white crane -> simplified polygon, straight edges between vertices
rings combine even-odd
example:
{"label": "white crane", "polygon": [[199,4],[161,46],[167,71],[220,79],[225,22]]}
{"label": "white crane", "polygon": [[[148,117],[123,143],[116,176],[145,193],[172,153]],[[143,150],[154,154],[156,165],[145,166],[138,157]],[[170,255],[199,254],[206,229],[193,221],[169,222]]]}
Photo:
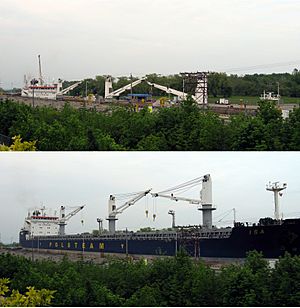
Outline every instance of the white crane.
{"label": "white crane", "polygon": [[136,86],[146,79],[145,77],[139,79],[133,82],[132,82],[127,85],[116,90],[112,92],[109,92],[112,87],[112,82],[110,78],[108,77],[106,81],[105,90],[106,88],[105,94],[105,98],[107,99],[112,98],[116,96],[118,96],[122,93],[129,90],[134,87]]}
{"label": "white crane", "polygon": [[[169,94],[170,94],[174,95],[178,97],[182,100],[186,99],[188,94],[183,92],[184,91],[179,91],[171,88],[147,81],[147,77],[143,77],[135,81],[130,83],[127,85],[116,90],[111,92],[112,86],[112,80],[110,76],[108,76],[105,83],[105,98],[108,99],[118,96],[122,93],[129,90],[134,87],[145,81],[149,86],[154,87]],[[196,100],[196,98],[193,94],[192,98]]]}
{"label": "white crane", "polygon": [[[210,173],[205,175],[194,179],[184,183],[163,191],[156,193],[151,193],[152,197],[160,197],[167,198],[174,201],[184,201],[193,204],[201,205],[201,207],[197,208],[203,212],[203,227],[208,228],[212,228],[212,211],[216,209],[212,205],[212,183]],[[200,199],[194,199],[183,197],[176,195],[175,197],[174,193],[180,193],[184,192],[193,187],[198,185],[202,183],[202,188],[200,192]]]}
{"label": "white crane", "polygon": [[109,223],[109,232],[111,233],[115,233],[115,224],[117,219],[118,221],[117,215],[120,214],[129,207],[133,205],[138,201],[148,194],[152,189],[147,190],[135,193],[127,194],[126,193],[125,197],[134,196],[129,200],[125,202],[125,203],[118,207],[116,205],[116,195],[110,195],[108,205],[108,217],[107,219]]}
{"label": "white crane", "polygon": [[[66,88],[61,90],[56,94],[58,95],[64,95],[68,92],[74,89],[80,84],[82,83],[82,81],[78,81],[80,82],[77,82]],[[62,85],[62,81],[60,79],[59,83]]]}
{"label": "white crane", "polygon": [[61,206],[60,210],[59,221],[59,235],[61,236],[65,235],[65,227],[67,223],[66,223],[69,219],[75,215],[85,207],[85,205],[81,206],[79,206],[74,209],[74,210],[67,214],[65,212],[65,206]]}
{"label": "white crane", "polygon": [[[147,81],[147,84],[156,88],[169,94],[171,94],[178,97],[179,99],[184,100],[186,99],[188,94],[182,91],[179,91],[171,88]],[[195,101],[196,98],[195,95],[192,95],[192,97]]]}

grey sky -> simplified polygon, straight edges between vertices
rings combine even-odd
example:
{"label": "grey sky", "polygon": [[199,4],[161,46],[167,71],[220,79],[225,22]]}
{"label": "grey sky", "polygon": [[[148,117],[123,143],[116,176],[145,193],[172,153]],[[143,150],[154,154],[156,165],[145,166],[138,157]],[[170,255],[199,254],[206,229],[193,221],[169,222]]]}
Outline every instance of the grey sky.
{"label": "grey sky", "polygon": [[[109,74],[116,76],[133,74],[139,76],[154,72],[165,74],[202,70],[222,70],[263,64],[299,61],[300,42],[299,38],[300,26],[299,16],[300,0],[187,0],[31,0],[0,0],[0,40],[1,44],[0,69],[1,87],[22,86],[24,74],[36,75],[37,71],[37,55],[41,53],[44,75],[51,80],[59,77],[70,80]],[[292,71],[296,64],[280,67],[264,68],[256,71],[271,72]]]}
{"label": "grey sky", "polygon": [[[59,153],[0,153],[0,193],[1,197],[0,210],[0,231],[2,240],[6,242],[18,239],[18,232],[23,225],[27,210],[41,205],[58,210],[60,205],[75,206],[86,204],[86,208],[70,220],[67,229],[67,233],[75,233],[97,229],[96,217],[107,218],[108,198],[110,194],[134,192],[153,188],[153,191],[160,191],[208,173],[212,175],[213,187],[213,202],[218,209],[212,214],[216,223],[225,212],[235,207],[237,211],[237,220],[257,222],[260,217],[273,217],[274,209],[272,193],[265,191],[265,185],[270,181],[288,182],[288,187],[280,201],[280,212],[284,212],[284,217],[300,216],[299,201],[299,182],[300,166],[299,153],[254,152],[250,153],[237,152],[120,152],[81,153],[77,152],[61,152]],[[133,230],[148,226],[156,228],[170,227],[172,218],[167,213],[170,208],[176,210],[176,222],[181,225],[198,224],[202,221],[201,213],[197,210],[197,206],[165,199],[144,198],[120,215],[116,228]],[[155,205],[157,218],[155,222],[145,216],[145,211],[148,207],[151,218]],[[217,225],[231,225],[234,216],[231,214]],[[199,198],[199,190],[192,190],[183,196]],[[84,219],[84,226],[79,222]],[[107,228],[107,221],[103,223]]]}

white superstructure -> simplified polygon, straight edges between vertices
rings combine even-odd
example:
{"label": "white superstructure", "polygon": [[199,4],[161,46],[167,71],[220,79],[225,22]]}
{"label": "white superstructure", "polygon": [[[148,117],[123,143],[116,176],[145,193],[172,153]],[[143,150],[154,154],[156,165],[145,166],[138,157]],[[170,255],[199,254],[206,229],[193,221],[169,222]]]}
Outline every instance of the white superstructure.
{"label": "white superstructure", "polygon": [[264,91],[264,93],[260,96],[260,100],[265,101],[274,101],[279,102],[281,98],[280,94],[278,93],[279,94],[274,94],[274,92],[268,92]]}
{"label": "white superstructure", "polygon": [[28,232],[30,235],[35,236],[42,236],[59,235],[59,217],[55,215],[48,215],[46,211],[45,207],[38,209],[36,209],[29,211],[27,216],[25,219],[24,226],[23,230]]}
{"label": "white superstructure", "polygon": [[25,74],[24,79],[24,86],[22,89],[21,96],[25,97],[38,98],[45,99],[56,100],[58,95],[63,95],[78,86],[81,82],[77,82],[65,89],[63,89],[63,80],[59,79],[58,80],[57,82],[49,83],[47,84],[44,80],[43,76],[42,75],[41,66],[40,55],[38,56],[39,62],[39,75],[38,79],[32,78],[34,79],[28,80],[28,79]]}
{"label": "white superstructure", "polygon": [[60,209],[60,213],[58,217],[55,213],[55,215],[49,215],[50,211],[44,207],[37,209],[29,210],[26,218],[24,224],[23,231],[27,231],[29,236],[50,236],[65,235],[65,227],[68,220],[85,207],[83,206],[75,207],[74,210],[67,214],[65,212],[65,207],[61,205]]}

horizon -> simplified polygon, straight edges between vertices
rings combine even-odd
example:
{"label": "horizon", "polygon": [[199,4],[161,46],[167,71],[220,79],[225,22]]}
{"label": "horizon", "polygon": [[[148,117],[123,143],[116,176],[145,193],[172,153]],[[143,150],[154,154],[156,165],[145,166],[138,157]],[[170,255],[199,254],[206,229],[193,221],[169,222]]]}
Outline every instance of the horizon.
{"label": "horizon", "polygon": [[[240,78],[247,76],[260,75],[282,75],[287,74],[292,75],[294,70],[298,68],[294,67],[291,71],[274,72],[262,73],[264,72],[243,73],[237,74],[239,73],[230,73],[223,71],[210,71],[207,73],[223,73],[227,75],[228,77],[233,76],[237,76]],[[163,74],[152,72],[153,73],[148,73],[141,75],[132,75],[133,78],[140,78],[144,77],[148,75],[155,74],[159,76],[164,76],[168,77],[169,76],[180,75],[180,72],[176,73],[167,74]],[[83,79],[74,79],[64,80],[62,81],[71,82],[82,81],[91,79],[95,79],[98,76],[104,77],[108,74],[99,75],[101,74],[97,74],[93,77],[87,77]],[[8,88],[1,87],[2,81],[0,83],[0,88],[6,91],[17,89],[21,89],[24,85],[16,86]],[[129,75],[124,75],[112,76],[116,81],[120,78],[126,77],[130,78],[130,72]],[[45,77],[46,74],[43,74],[43,78],[47,80],[47,83],[50,83],[49,78]],[[37,78],[38,73],[35,75],[28,75],[32,78]]]}
{"label": "horizon", "polygon": [[300,2],[291,0],[255,0],[251,1],[213,0],[190,0],[186,2],[179,0],[168,1],[164,0],[76,0],[70,5],[70,0],[61,0],[58,7],[49,0],[40,1],[36,0],[2,0],[0,4],[0,33],[1,37],[0,80],[3,89],[23,86],[23,76],[29,73],[35,75],[38,70],[35,55],[41,54],[43,58],[42,70],[49,79],[79,80],[98,75],[126,76],[131,73],[137,77],[153,71],[166,75],[184,71],[223,71],[228,72],[234,70],[244,73],[255,68],[258,73],[290,71],[300,65],[299,55],[300,41],[295,39],[300,31],[298,15],[300,8]]}

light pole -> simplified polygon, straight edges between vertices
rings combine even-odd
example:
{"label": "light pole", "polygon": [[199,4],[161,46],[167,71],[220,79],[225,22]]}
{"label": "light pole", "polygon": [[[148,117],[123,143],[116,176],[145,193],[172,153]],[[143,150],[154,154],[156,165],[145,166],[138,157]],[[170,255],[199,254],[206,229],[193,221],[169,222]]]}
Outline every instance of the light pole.
{"label": "light pole", "polygon": [[126,257],[128,257],[128,230],[126,227]]}
{"label": "light pole", "polygon": [[87,93],[87,85],[88,81],[86,79],[85,90],[85,94],[84,107],[86,107]]}
{"label": "light pole", "polygon": [[131,95],[131,105],[133,100],[133,95],[132,82],[132,72],[130,75],[131,89],[130,87]]}
{"label": "light pole", "polygon": [[34,92],[35,86],[38,82],[38,80],[34,79],[33,78],[30,82],[32,87],[31,86],[32,90],[32,94],[33,92],[32,99],[32,107],[34,107]]}
{"label": "light pole", "polygon": [[32,243],[32,261],[34,261],[34,254],[33,241],[33,232],[31,233]]}

